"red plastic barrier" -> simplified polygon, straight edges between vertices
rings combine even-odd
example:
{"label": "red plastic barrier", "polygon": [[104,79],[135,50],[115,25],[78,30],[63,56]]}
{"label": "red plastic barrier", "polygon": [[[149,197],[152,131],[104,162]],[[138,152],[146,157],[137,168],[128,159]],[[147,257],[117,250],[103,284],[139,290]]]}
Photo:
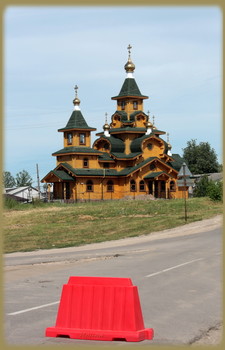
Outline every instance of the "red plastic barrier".
{"label": "red plastic barrier", "polygon": [[81,277],[73,276],[69,278],[68,284],[63,286],[55,327],[46,328],[46,336],[51,337],[67,337],[75,339],[104,340],[104,341],[123,340],[135,342],[153,338],[154,333],[153,329],[145,329],[143,319],[138,293],[137,287],[132,285],[131,279],[127,278],[95,277]]}

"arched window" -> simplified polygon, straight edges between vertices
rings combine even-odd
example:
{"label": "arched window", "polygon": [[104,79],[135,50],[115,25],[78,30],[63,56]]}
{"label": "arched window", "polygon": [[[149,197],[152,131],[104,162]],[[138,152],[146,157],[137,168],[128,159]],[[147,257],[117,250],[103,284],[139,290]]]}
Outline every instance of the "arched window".
{"label": "arched window", "polygon": [[125,103],[126,105],[125,101],[122,101],[121,104],[121,109],[124,110],[125,110]]}
{"label": "arched window", "polygon": [[107,183],[107,192],[113,192],[114,190],[114,184],[112,180],[109,180]]}
{"label": "arched window", "polygon": [[151,163],[150,166],[150,170],[154,170],[156,167],[157,166],[153,163]]}
{"label": "arched window", "polygon": [[67,144],[72,144],[72,133],[67,133]]}
{"label": "arched window", "polygon": [[139,183],[139,190],[140,192],[145,191],[145,185],[144,180],[141,180]]}
{"label": "arched window", "polygon": [[86,135],[84,133],[80,133],[82,134],[79,134],[79,144],[81,145],[86,144]]}
{"label": "arched window", "polygon": [[130,191],[132,192],[136,192],[136,184],[135,180],[131,180],[130,183]]}
{"label": "arched window", "polygon": [[88,158],[84,158],[83,161],[83,166],[84,168],[88,168],[89,166],[89,162]]}
{"label": "arched window", "polygon": [[133,109],[136,110],[138,109],[138,103],[139,102],[135,101],[133,103]]}
{"label": "arched window", "polygon": [[175,181],[170,181],[170,191],[175,191],[176,190]]}
{"label": "arched window", "polygon": [[106,151],[107,150],[109,149],[109,145],[106,141],[103,145],[103,147]]}
{"label": "arched window", "polygon": [[93,192],[94,191],[93,187],[93,183],[92,180],[88,180],[86,183],[86,191],[89,192]]}

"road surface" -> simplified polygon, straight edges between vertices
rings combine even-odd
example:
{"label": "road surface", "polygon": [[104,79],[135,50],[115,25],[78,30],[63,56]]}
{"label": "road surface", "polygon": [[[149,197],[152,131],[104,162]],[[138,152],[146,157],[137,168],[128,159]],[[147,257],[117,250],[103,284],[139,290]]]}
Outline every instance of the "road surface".
{"label": "road surface", "polygon": [[[222,306],[222,217],[218,216],[212,219],[185,225],[178,228],[154,233],[150,235],[77,247],[38,251],[27,253],[13,253],[4,255],[4,282],[5,342],[10,345],[55,345],[104,346],[109,345],[118,346],[148,346],[152,344],[173,345],[179,345],[201,343],[215,344],[221,340]],[[145,327],[154,329],[156,335],[152,341],[147,340],[138,343],[114,342],[105,342],[45,337],[45,328],[54,326],[63,283],[66,284],[70,276],[130,277],[133,283],[138,287]]]}

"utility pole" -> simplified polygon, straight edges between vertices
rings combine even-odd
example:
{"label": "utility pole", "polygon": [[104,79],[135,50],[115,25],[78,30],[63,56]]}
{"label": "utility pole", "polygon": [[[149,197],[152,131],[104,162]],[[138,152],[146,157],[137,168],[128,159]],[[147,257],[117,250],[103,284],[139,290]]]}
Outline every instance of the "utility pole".
{"label": "utility pole", "polygon": [[187,164],[183,163],[183,175],[184,189],[183,194],[184,192],[184,201],[185,217],[185,222],[187,222],[187,210],[186,195],[186,180],[185,169],[186,165]]}
{"label": "utility pole", "polygon": [[37,177],[38,189],[38,194],[40,200],[40,184],[39,173],[38,164],[36,164]]}

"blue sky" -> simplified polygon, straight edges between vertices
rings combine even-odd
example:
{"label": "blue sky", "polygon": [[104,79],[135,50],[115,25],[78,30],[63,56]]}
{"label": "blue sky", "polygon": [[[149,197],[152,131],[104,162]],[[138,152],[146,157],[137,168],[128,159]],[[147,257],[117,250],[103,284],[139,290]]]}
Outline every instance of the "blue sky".
{"label": "blue sky", "polygon": [[[144,112],[150,111],[150,119],[154,114],[156,127],[169,133],[172,152],[182,154],[188,140],[195,139],[199,142],[209,142],[217,153],[219,162],[222,162],[222,14],[217,6],[187,7],[157,7],[151,6],[137,7],[20,7],[7,7],[4,16],[4,169],[11,172],[12,176],[24,169],[28,171],[34,180],[33,186],[37,185],[35,164],[39,165],[40,179],[56,166],[56,160],[51,154],[63,147],[63,134],[56,131],[65,126],[73,110],[74,86],[79,85],[78,96],[81,101],[81,111],[89,125],[97,128],[97,132],[102,131],[106,111],[110,117],[116,110],[116,102],[110,98],[118,94],[126,76],[124,65],[128,59],[127,45],[132,44],[131,56],[136,67],[134,76],[142,94],[150,97],[144,101]],[[92,144],[96,137],[93,131]]]}

